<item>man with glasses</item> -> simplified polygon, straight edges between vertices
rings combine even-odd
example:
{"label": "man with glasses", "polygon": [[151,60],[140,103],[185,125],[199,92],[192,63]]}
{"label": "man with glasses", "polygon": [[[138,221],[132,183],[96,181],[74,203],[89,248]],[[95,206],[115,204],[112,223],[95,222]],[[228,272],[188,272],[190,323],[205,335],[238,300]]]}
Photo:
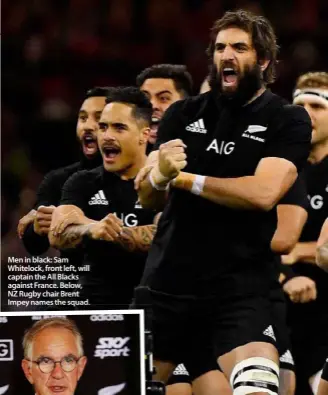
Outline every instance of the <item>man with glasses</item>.
{"label": "man with glasses", "polygon": [[35,323],[31,328],[26,331],[23,340],[24,358],[22,362],[22,368],[27,379],[34,387],[35,395],[48,395],[59,392],[63,395],[73,395],[75,391],[77,384],[82,375],[88,359],[83,354],[82,337],[74,322],[65,318],[46,318]]}

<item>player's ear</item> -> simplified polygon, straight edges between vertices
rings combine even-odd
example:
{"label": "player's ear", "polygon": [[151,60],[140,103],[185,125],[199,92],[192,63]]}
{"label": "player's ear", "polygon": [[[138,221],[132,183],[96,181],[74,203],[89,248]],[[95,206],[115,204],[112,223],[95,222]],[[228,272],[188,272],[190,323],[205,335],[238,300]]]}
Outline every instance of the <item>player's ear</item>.
{"label": "player's ear", "polygon": [[21,365],[22,368],[25,375],[25,376],[30,383],[33,384],[34,382],[31,372],[31,362],[26,360],[27,359],[23,359]]}
{"label": "player's ear", "polygon": [[144,127],[146,128],[142,128],[140,135],[140,137],[139,141],[140,145],[142,145],[147,144],[149,137],[150,132],[150,128],[148,127]]}
{"label": "player's ear", "polygon": [[263,60],[259,60],[259,63],[262,73],[265,71],[270,63],[270,60],[266,59],[261,59]]}

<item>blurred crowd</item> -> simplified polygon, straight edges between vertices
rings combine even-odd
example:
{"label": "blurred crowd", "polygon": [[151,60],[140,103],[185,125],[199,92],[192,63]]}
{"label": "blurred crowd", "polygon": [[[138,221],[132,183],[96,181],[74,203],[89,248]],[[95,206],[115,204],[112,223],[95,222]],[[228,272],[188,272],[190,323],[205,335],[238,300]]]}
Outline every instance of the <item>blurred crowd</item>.
{"label": "blurred crowd", "polygon": [[75,120],[80,101],[87,89],[98,84],[112,86],[134,84],[136,75],[144,68],[156,63],[175,63],[186,64],[194,79],[196,93],[207,72],[207,58],[205,54],[211,24],[228,9],[243,8],[268,17],[275,28],[281,49],[279,59],[278,80],[271,89],[290,100],[295,80],[298,75],[309,70],[327,70],[328,2],[324,0],[287,0],[270,2],[249,0],[44,0],[2,0],[2,191],[1,195],[2,211],[2,258],[5,262],[10,255],[25,256],[26,252],[16,236],[16,226],[19,218],[33,206],[37,187],[47,171],[73,162],[77,156],[75,141]]}

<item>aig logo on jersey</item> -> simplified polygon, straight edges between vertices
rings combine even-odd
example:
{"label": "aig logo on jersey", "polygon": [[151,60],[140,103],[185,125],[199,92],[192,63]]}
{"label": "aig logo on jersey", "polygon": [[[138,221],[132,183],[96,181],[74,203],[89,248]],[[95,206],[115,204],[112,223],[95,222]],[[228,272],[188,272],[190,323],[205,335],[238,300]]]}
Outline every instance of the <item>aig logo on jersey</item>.
{"label": "aig logo on jersey", "polygon": [[308,198],[310,202],[311,206],[314,210],[318,210],[322,208],[324,203],[323,197],[319,195],[316,195],[312,196],[312,197],[308,195]]}
{"label": "aig logo on jersey", "polygon": [[224,155],[228,155],[232,153],[235,147],[235,143],[233,142],[223,142],[225,141],[218,142],[217,139],[214,139],[211,143],[206,149],[206,151],[209,151],[214,150],[217,154]]}
{"label": "aig logo on jersey", "polygon": [[249,125],[248,127],[242,135],[242,137],[244,137],[261,142],[265,142],[265,139],[262,138],[257,136],[258,135],[254,135],[255,133],[259,133],[263,132],[267,130],[267,127],[266,127],[259,125]]}
{"label": "aig logo on jersey", "polygon": [[126,345],[129,341],[131,337],[103,337],[98,340],[99,344],[96,347],[94,356],[103,359],[107,357],[128,357],[130,352],[130,348]]}

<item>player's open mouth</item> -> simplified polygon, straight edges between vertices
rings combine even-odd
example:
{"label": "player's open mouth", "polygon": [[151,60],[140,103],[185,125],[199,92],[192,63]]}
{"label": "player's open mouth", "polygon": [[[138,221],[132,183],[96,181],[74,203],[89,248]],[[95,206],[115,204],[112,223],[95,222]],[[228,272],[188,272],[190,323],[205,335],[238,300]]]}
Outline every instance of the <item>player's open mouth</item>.
{"label": "player's open mouth", "polygon": [[52,393],[61,393],[65,392],[67,387],[61,386],[50,386],[49,388]]}
{"label": "player's open mouth", "polygon": [[227,67],[225,67],[222,71],[222,77],[223,85],[226,86],[233,86],[237,85],[238,77],[236,72],[233,68]]}
{"label": "player's open mouth", "polygon": [[105,162],[112,163],[114,162],[117,157],[121,152],[121,149],[117,146],[112,145],[108,146],[103,146],[102,151]]}
{"label": "player's open mouth", "polygon": [[96,153],[98,148],[97,145],[97,141],[95,137],[90,133],[85,133],[82,139],[83,149],[85,155],[92,155]]}
{"label": "player's open mouth", "polygon": [[150,133],[150,137],[152,137],[156,138],[157,134],[158,126],[159,126],[160,118],[158,117],[153,116],[151,122]]}

